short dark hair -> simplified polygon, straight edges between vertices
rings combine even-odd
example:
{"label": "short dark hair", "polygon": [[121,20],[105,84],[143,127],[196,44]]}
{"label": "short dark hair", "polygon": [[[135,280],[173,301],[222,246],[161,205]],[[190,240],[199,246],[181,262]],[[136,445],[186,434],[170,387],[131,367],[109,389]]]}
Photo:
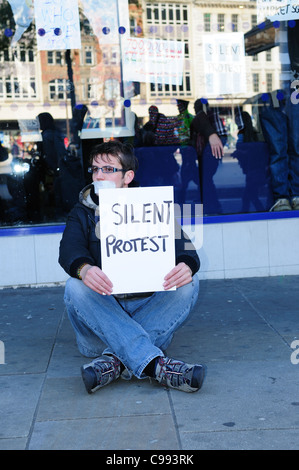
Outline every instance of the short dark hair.
{"label": "short dark hair", "polygon": [[98,155],[110,155],[117,158],[123,169],[127,171],[132,169],[135,173],[138,168],[138,161],[134,154],[134,150],[132,145],[128,143],[123,143],[117,140],[113,140],[96,145],[92,150],[90,154],[90,165],[93,161]]}

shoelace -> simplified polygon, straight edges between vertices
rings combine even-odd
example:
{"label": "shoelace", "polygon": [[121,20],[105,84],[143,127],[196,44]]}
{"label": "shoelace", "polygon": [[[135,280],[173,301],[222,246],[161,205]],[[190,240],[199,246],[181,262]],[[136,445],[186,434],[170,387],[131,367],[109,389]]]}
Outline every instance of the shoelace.
{"label": "shoelace", "polygon": [[[163,377],[163,374],[171,383],[173,380],[175,375],[177,378],[179,386],[180,384],[180,379],[181,379],[183,383],[188,383],[186,377],[182,374],[184,374],[181,370],[177,371],[172,369],[170,370],[166,368],[169,367],[177,367],[177,366],[181,369],[184,365],[184,363],[178,362],[172,362],[169,360],[165,362],[162,357],[159,361],[161,368],[159,375],[159,377]],[[190,371],[189,370],[188,368],[185,372],[186,372]]]}
{"label": "shoelace", "polygon": [[112,374],[112,378],[116,375],[117,369],[120,365],[119,361],[109,362],[111,361],[107,361],[103,362],[99,362],[97,366],[97,363],[94,364],[95,371],[97,372],[99,376],[98,378],[99,382],[101,382],[101,378],[107,375]]}

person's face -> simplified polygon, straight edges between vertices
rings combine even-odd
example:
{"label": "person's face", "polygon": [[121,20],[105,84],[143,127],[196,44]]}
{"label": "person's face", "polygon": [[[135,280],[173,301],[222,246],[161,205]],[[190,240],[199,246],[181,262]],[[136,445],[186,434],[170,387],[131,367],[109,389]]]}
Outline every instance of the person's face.
{"label": "person's face", "polygon": [[178,107],[179,113],[182,113],[186,108],[186,104],[182,103],[178,103],[177,105]]}
{"label": "person's face", "polygon": [[[110,173],[104,173],[100,169],[99,171],[92,173],[92,181],[110,181],[114,183],[116,188],[124,188],[128,187],[128,184],[134,179],[134,174],[133,170],[112,172]],[[122,169],[121,163],[119,162],[117,158],[111,155],[97,155],[93,160],[92,167],[102,168],[103,167],[113,167],[120,170]]]}

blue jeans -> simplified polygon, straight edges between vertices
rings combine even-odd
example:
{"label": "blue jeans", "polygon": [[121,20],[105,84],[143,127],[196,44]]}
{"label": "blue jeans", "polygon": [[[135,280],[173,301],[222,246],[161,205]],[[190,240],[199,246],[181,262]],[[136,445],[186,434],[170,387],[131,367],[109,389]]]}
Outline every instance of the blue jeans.
{"label": "blue jeans", "polygon": [[299,104],[293,104],[288,97],[284,111],[280,108],[275,108],[271,106],[264,106],[261,111],[260,116],[264,137],[269,147],[270,157],[270,167],[272,188],[274,199],[284,198],[288,199],[294,197],[299,196],[299,134],[298,130],[299,126]]}
{"label": "blue jeans", "polygon": [[[138,378],[143,378],[142,371],[155,357],[164,356],[163,351],[167,348],[171,341],[174,333],[184,322],[197,301],[199,289],[198,277],[194,276],[192,282],[174,291],[166,292],[156,292],[151,297],[128,299],[117,299],[113,296],[103,296],[86,287],[82,281],[71,277],[66,284],[64,298],[69,318],[74,329],[79,350],[84,355],[88,357],[97,357],[103,354],[113,354]],[[108,347],[102,352],[102,342]]]}

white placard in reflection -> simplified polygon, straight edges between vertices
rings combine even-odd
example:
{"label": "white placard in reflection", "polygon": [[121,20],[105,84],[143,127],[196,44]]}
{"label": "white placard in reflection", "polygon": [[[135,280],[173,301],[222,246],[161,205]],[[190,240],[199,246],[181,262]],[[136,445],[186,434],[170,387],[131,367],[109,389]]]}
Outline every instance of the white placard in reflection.
{"label": "white placard in reflection", "polygon": [[259,23],[263,21],[267,18],[273,21],[283,21],[295,19],[299,19],[299,0],[257,0],[257,5],[258,21]]}
{"label": "white placard in reflection", "polygon": [[35,0],[34,3],[37,40],[37,46],[39,50],[54,50],[77,49],[81,49],[80,23],[79,18],[78,0]]}
{"label": "white placard in reflection", "polygon": [[129,11],[128,0],[83,0],[82,3],[83,11],[91,26],[94,35],[96,35],[101,46],[106,45],[118,44],[122,38],[130,35],[130,30]]}
{"label": "white placard in reflection", "polygon": [[246,67],[245,58],[244,37],[243,33],[222,33],[220,34],[206,34],[203,39],[203,49],[205,69],[205,75],[206,95],[211,96],[229,94],[246,93]]}
{"label": "white placard in reflection", "polygon": [[174,85],[181,85],[183,78],[184,54],[183,43],[179,41],[169,40],[164,40],[141,38],[127,38],[123,43],[123,56],[124,80],[133,81],[155,83],[160,83]]}

